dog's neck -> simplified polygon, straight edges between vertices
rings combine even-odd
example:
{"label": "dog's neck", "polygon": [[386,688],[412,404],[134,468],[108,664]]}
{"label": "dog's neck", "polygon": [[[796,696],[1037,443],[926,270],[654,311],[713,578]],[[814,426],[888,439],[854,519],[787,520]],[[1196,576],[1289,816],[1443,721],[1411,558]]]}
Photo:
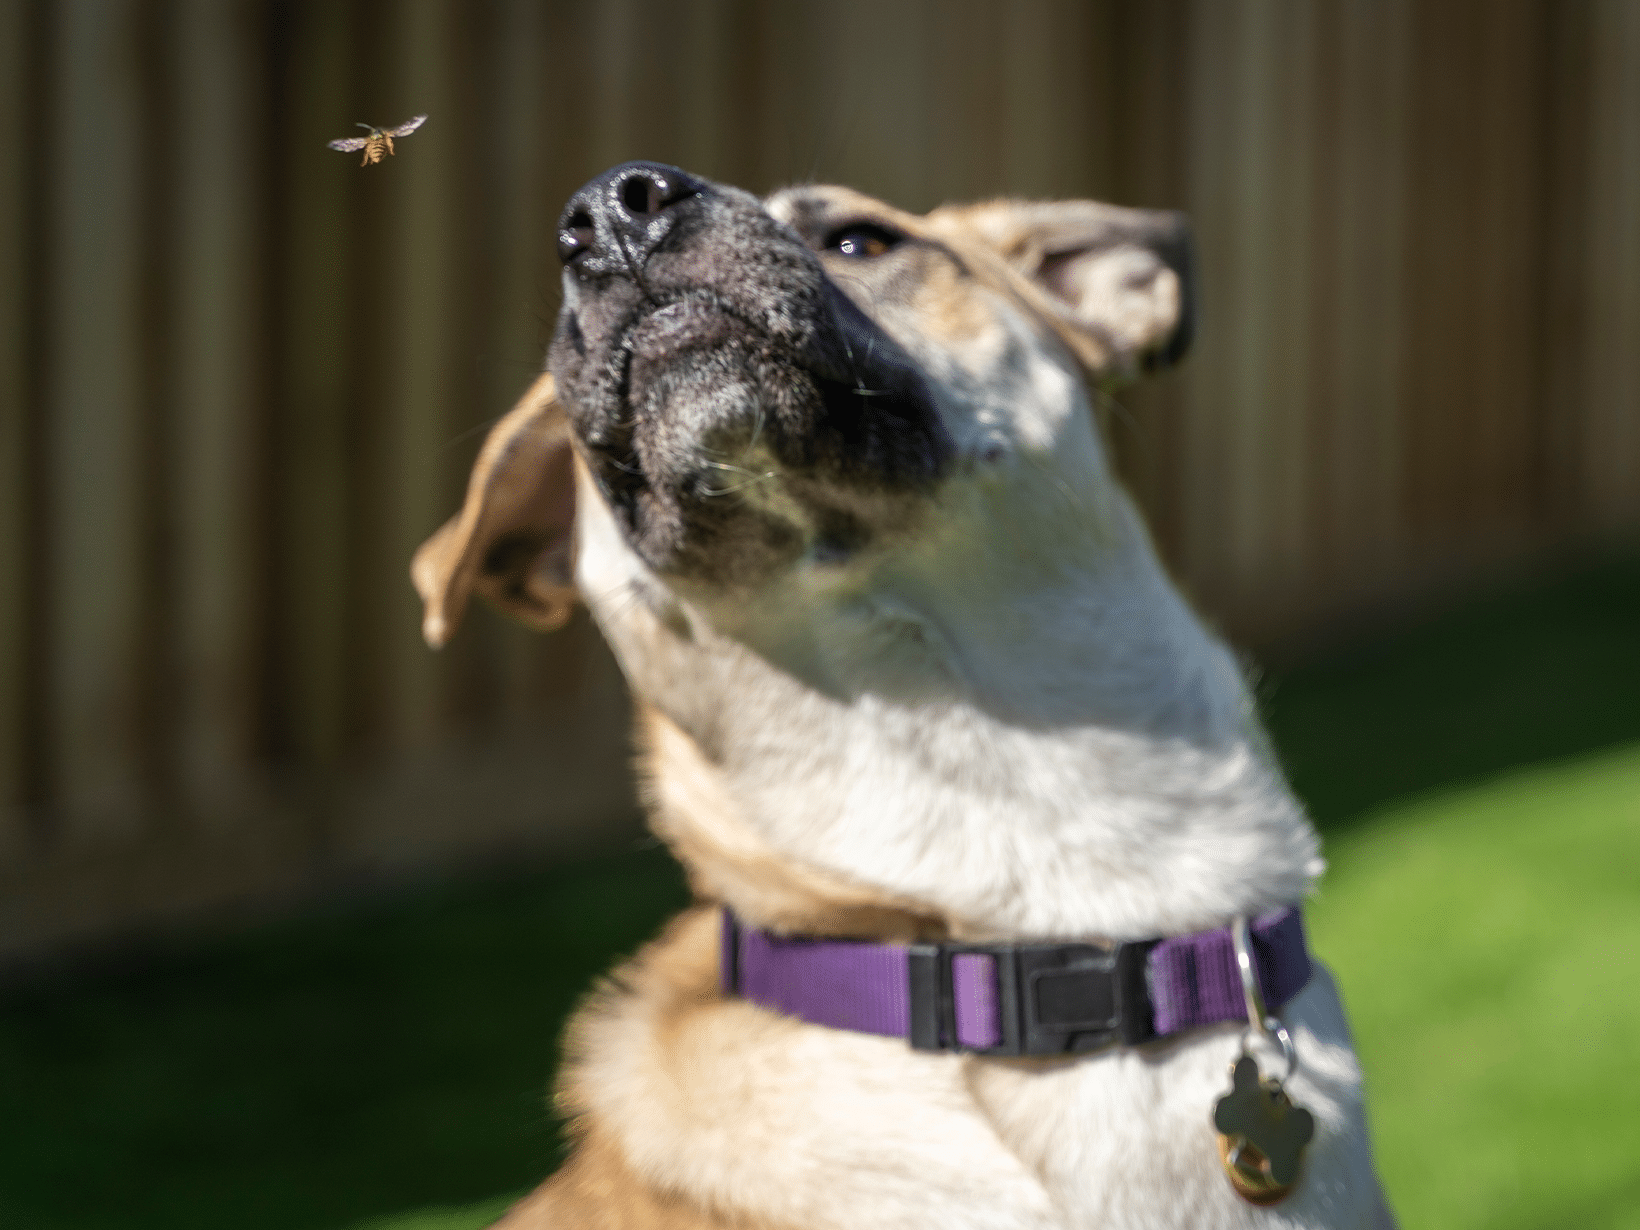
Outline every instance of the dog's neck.
{"label": "dog's neck", "polygon": [[[928,918],[960,937],[1144,938],[1220,925],[1227,917],[1300,900],[1320,868],[1314,834],[1267,753],[1240,671],[1169,584],[1127,498],[1114,488],[1081,518],[1052,510],[1061,531],[1034,553],[975,542],[966,557],[948,541],[902,552],[865,575],[811,568],[770,594],[721,603],[689,602],[659,583],[630,552],[594,492],[582,492],[583,589],[637,693],[665,719],[668,769],[657,781],[695,781],[695,798],[661,800],[659,827],[697,863],[731,852],[804,872],[808,880]],[[937,521],[951,533],[996,519],[995,508],[943,509]],[[730,900],[753,921],[785,922],[755,901]],[[733,899],[738,879],[705,871],[704,880]]]}

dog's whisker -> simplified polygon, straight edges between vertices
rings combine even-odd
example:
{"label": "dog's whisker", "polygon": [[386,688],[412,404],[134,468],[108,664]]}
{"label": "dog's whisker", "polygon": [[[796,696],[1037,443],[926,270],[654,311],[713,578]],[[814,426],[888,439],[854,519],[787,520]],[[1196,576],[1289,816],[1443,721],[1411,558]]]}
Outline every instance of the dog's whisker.
{"label": "dog's whisker", "polygon": [[728,472],[746,475],[746,481],[726,487],[708,489],[705,493],[708,498],[734,494],[748,489],[761,483],[775,479],[777,475],[773,470],[759,473],[725,463],[709,463],[714,467]]}
{"label": "dog's whisker", "polygon": [[1107,409],[1112,415],[1123,423],[1134,440],[1147,476],[1153,478],[1156,471],[1156,457],[1151,438],[1138,418],[1117,398],[1107,390],[1095,386],[1094,394],[1097,404]]}
{"label": "dog's whisker", "polygon": [[710,468],[742,473],[758,473],[736,462],[715,459],[708,457],[705,463]]}
{"label": "dog's whisker", "polygon": [[752,431],[749,439],[742,452],[742,460],[749,456],[755,448],[759,441],[764,428],[766,415],[763,406],[760,401],[756,407]]}
{"label": "dog's whisker", "polygon": [[442,447],[446,450],[452,448],[476,434],[487,431],[500,421],[505,415],[498,415],[481,422],[461,432],[447,440]]}

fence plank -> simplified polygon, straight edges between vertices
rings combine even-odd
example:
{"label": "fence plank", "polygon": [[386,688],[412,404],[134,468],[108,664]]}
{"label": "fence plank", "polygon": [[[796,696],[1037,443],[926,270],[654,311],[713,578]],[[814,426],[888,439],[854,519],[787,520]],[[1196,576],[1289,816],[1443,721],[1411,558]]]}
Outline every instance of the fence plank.
{"label": "fence plank", "polygon": [[55,222],[49,256],[48,475],[52,520],[48,559],[53,648],[49,679],[51,787],[71,844],[137,836],[146,795],[144,735],[150,732],[142,693],[147,569],[143,356],[141,319],[143,100],[137,24],[141,8],[132,0],[95,4],[82,0],[55,7],[50,184]]}
{"label": "fence plank", "polygon": [[[482,347],[490,355],[479,414],[485,423],[503,414],[541,368],[558,294],[554,226],[561,204],[549,186],[557,144],[564,140],[551,100],[547,43],[562,27],[531,0],[513,0],[501,7],[489,34],[496,71],[489,100],[490,116],[479,135],[489,214],[495,221],[484,233],[483,262],[486,273]],[[473,717],[492,716],[513,727],[537,717],[542,708],[533,683],[547,642],[501,620],[475,612],[472,645],[483,654],[481,669],[489,714],[474,705]],[[473,428],[461,444],[444,449],[445,459],[454,461],[458,485],[483,436]],[[455,508],[460,486],[446,503]]]}
{"label": "fence plank", "polygon": [[168,451],[172,458],[168,529],[175,546],[175,625],[170,631],[176,668],[176,740],[184,791],[194,814],[219,825],[243,813],[258,765],[259,622],[264,603],[259,581],[260,425],[264,408],[258,353],[261,208],[257,149],[246,137],[263,127],[256,101],[262,96],[261,67],[244,7],[205,0],[181,0],[170,26],[177,80],[170,126],[177,135],[177,168],[170,245],[175,283],[168,364],[174,401]]}
{"label": "fence plank", "polygon": [[274,448],[276,526],[274,536],[275,613],[272,718],[274,755],[318,772],[336,764],[346,739],[347,621],[351,393],[347,369],[356,358],[351,330],[352,270],[361,255],[350,231],[349,180],[342,155],[324,148],[325,140],[346,134],[346,117],[356,113],[349,92],[352,34],[349,5],[296,6],[288,16],[277,67],[283,139],[276,151],[281,225],[275,255],[277,313],[275,359],[278,387]]}
{"label": "fence plank", "polygon": [[1408,362],[1401,411],[1406,447],[1409,528],[1432,550],[1461,550],[1464,543],[1505,550],[1541,510],[1542,483],[1533,413],[1544,386],[1539,337],[1544,286],[1542,192],[1548,39],[1540,7],[1526,3],[1465,2],[1417,7],[1414,37],[1418,48],[1410,98],[1420,117],[1409,143],[1411,198]]}
{"label": "fence plank", "polygon": [[687,0],[672,7],[680,23],[672,49],[671,104],[679,122],[674,154],[678,165],[712,179],[738,179],[740,155],[736,149],[740,116],[733,107],[731,95],[736,70],[735,11],[729,0]]}
{"label": "fence plank", "polygon": [[1582,477],[1591,527],[1608,533],[1640,524],[1640,361],[1636,348],[1640,338],[1640,7],[1625,0],[1594,0],[1590,41],[1593,53],[1588,121],[1590,128],[1586,286],[1588,324],[1586,402],[1583,408]]}
{"label": "fence plank", "polygon": [[1400,442],[1396,412],[1402,351],[1406,93],[1408,71],[1406,0],[1349,0],[1323,10],[1332,17],[1329,61],[1319,69],[1318,87],[1326,99],[1326,119],[1318,139],[1329,147],[1318,189],[1329,215],[1315,230],[1315,260],[1327,270],[1317,276],[1316,316],[1327,323],[1326,335],[1314,335],[1316,353],[1327,374],[1317,383],[1310,415],[1316,450],[1310,487],[1310,558],[1326,586],[1329,606],[1384,583],[1400,540]]}
{"label": "fence plank", "polygon": [[392,94],[404,100],[400,108],[436,116],[393,160],[391,181],[383,181],[380,239],[391,256],[380,269],[387,288],[383,352],[370,365],[381,388],[380,428],[374,440],[385,497],[371,513],[369,543],[359,567],[368,575],[369,636],[383,647],[381,688],[382,738],[395,753],[414,753],[432,742],[440,727],[440,672],[447,659],[430,655],[420,639],[416,597],[404,583],[404,563],[450,504],[441,451],[455,424],[464,420],[461,391],[472,386],[455,378],[462,304],[456,267],[463,233],[453,196],[473,169],[462,154],[472,135],[456,105],[451,76],[461,40],[452,7],[443,0],[416,0],[403,6],[392,32],[391,60],[399,76]]}
{"label": "fence plank", "polygon": [[1195,9],[1191,211],[1197,216],[1202,251],[1203,317],[1211,322],[1187,376],[1190,404],[1185,521],[1186,571],[1216,605],[1245,620],[1273,595],[1293,593],[1303,573],[1293,534],[1302,526],[1306,427],[1298,407],[1309,357],[1299,342],[1310,291],[1307,272],[1311,138],[1308,132],[1308,32],[1302,6],[1203,4]]}
{"label": "fence plank", "polygon": [[32,233],[30,195],[37,187],[30,174],[34,99],[28,58],[35,44],[29,7],[14,3],[0,10],[0,408],[0,579],[0,774],[0,864],[22,858],[30,842],[26,812],[27,792],[28,661],[30,645],[29,597],[31,588],[29,539],[34,526],[29,505],[31,429],[36,417],[30,378],[30,253],[37,239]]}
{"label": "fence plank", "polygon": [[[1118,0],[1110,15],[1111,45],[1092,68],[1106,83],[1111,151],[1111,201],[1143,207],[1183,209],[1188,205],[1188,116],[1193,105],[1187,74],[1190,57],[1189,0]],[[1141,503],[1163,556],[1178,572],[1183,554],[1185,382],[1176,370],[1117,391],[1109,401],[1104,417],[1124,479]]]}
{"label": "fence plank", "polygon": [[[1014,9],[999,32],[992,6],[980,4],[968,29],[970,54],[979,64],[1001,62],[1003,95],[995,101],[983,91],[970,101],[971,123],[983,123],[987,111],[995,111],[1000,130],[983,152],[984,163],[976,177],[974,193],[1048,198],[1083,197],[1110,199],[1114,192],[1114,129],[1126,119],[1114,107],[1109,70],[1120,54],[1113,44],[1113,4],[1073,0],[1033,0]],[[960,143],[964,132],[959,123],[948,139]]]}

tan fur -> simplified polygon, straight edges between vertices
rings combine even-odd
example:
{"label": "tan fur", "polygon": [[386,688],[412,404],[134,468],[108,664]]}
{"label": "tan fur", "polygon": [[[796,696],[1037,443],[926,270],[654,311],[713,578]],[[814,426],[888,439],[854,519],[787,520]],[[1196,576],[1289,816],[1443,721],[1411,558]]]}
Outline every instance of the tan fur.
{"label": "tan fur", "polygon": [[1171,242],[1157,231],[1154,214],[1090,201],[1045,203],[1002,200],[936,209],[923,222],[923,233],[947,239],[961,253],[977,278],[1019,303],[1030,316],[1047,324],[1094,378],[1131,377],[1135,360],[1155,347],[1179,321],[1183,288],[1173,271],[1151,264],[1142,271],[1151,293],[1137,300],[1144,308],[1124,318],[1116,329],[1100,326],[1073,305],[1076,290],[1090,290],[1053,276],[1054,264],[1092,244],[1119,236],[1137,252],[1137,241],[1165,246]]}
{"label": "tan fur", "polygon": [[[572,581],[574,513],[572,467],[578,463],[573,454],[565,414],[557,400],[553,376],[544,372],[506,416],[491,430],[474,465],[462,510],[420,547],[411,563],[411,577],[425,604],[423,631],[427,642],[437,649],[455,632],[472,592],[476,591],[536,630],[551,631],[566,622],[578,597]],[[510,540],[516,548],[497,559],[494,548]]]}
{"label": "tan fur", "polygon": [[554,1178],[521,1200],[495,1225],[495,1230],[542,1230],[572,1227],[598,1227],[602,1230],[774,1230],[770,1222],[716,1216],[676,1194],[660,1192],[648,1185],[628,1167],[617,1145],[606,1134],[593,1130],[582,1135],[573,1154]]}

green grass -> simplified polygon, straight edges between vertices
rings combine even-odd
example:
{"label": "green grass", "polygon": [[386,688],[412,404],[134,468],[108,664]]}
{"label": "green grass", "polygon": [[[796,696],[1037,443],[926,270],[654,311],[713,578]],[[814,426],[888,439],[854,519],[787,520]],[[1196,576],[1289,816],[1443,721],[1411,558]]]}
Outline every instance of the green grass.
{"label": "green grass", "polygon": [[521,1192],[557,1163],[560,1143],[545,1097],[562,1019],[616,953],[632,950],[687,899],[680,872],[663,851],[652,849],[508,884],[420,894],[385,907],[274,927],[226,942],[146,953],[136,967],[35,986],[0,1001],[0,1227],[4,1230],[132,1230],[152,1228],[452,1230],[473,1220],[436,1214],[441,1207],[493,1209],[497,1197]]}
{"label": "green grass", "polygon": [[1406,1226],[1640,1228],[1640,1082],[1633,1067],[1640,1049],[1640,748],[1638,744],[1562,764],[1501,775],[1491,782],[1389,807],[1367,817],[1330,846],[1331,870],[1309,914],[1315,946],[1339,976],[1368,1080],[1369,1104],[1382,1174]]}
{"label": "green grass", "polygon": [[[1634,1111],[1640,1015],[1640,562],[1618,562],[1476,603],[1432,623],[1266,683],[1263,704],[1285,762],[1327,836],[1331,870],[1310,915],[1315,945],[1337,972],[1358,1033],[1382,1171],[1405,1225],[1450,1228],[1640,1227],[1640,1118]],[[171,945],[13,989],[0,998],[0,1227],[4,1230],[180,1230],[231,1225],[242,1230],[460,1230],[480,1226],[555,1164],[560,1144],[544,1098],[562,1016],[598,972],[649,934],[686,897],[678,871],[662,853],[652,850],[500,884],[424,893],[208,943]]]}

